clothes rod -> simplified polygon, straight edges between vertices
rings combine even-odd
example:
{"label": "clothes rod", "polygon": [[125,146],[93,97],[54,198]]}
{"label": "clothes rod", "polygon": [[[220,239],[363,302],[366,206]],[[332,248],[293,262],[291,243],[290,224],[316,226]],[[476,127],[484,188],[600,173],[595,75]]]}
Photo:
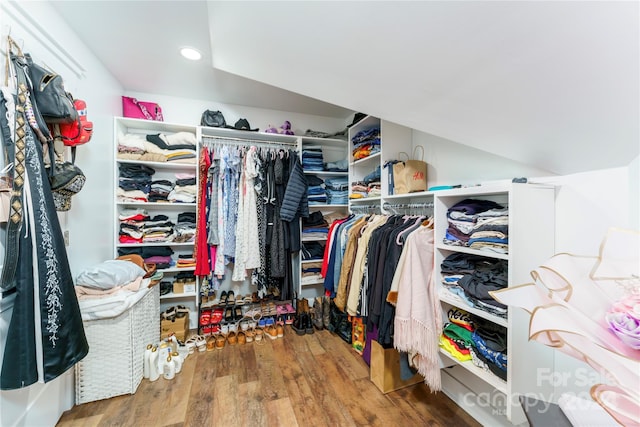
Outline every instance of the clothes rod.
{"label": "clothes rod", "polygon": [[351,210],[370,210],[375,209],[380,210],[380,206],[378,205],[353,205],[349,208],[351,208]]}
{"label": "clothes rod", "polygon": [[226,137],[226,136],[221,137],[215,136],[203,136],[203,143],[206,144],[210,143],[215,144],[222,144],[226,143],[241,144],[251,144],[265,146],[297,146],[297,142],[277,141],[256,140],[243,138]]}

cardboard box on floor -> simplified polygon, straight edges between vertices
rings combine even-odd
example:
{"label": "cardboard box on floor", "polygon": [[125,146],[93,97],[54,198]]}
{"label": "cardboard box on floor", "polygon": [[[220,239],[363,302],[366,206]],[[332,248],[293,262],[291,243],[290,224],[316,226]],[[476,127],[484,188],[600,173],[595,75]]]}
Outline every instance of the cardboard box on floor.
{"label": "cardboard box on floor", "polygon": [[371,347],[370,379],[379,389],[382,393],[386,393],[406,387],[423,381],[423,377],[418,373],[406,381],[401,380],[400,373],[400,355],[398,351],[392,348],[388,349],[383,348],[376,340],[371,340]]}
{"label": "cardboard box on floor", "polygon": [[161,339],[168,337],[171,333],[175,334],[177,339],[184,342],[186,340],[189,328],[189,316],[187,312],[183,317],[180,318],[176,317],[173,321],[171,320],[162,319],[160,324],[161,330]]}

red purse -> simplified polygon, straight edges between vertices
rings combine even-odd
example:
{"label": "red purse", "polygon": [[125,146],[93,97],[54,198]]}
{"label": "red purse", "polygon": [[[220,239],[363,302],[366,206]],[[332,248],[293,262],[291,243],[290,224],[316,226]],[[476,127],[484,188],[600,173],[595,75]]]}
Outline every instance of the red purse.
{"label": "red purse", "polygon": [[87,111],[86,102],[79,99],[74,99],[74,106],[78,114],[78,119],[71,123],[66,123],[52,124],[48,125],[54,138],[60,138],[65,146],[72,147],[72,155],[74,163],[75,161],[75,147],[89,142],[92,136],[93,128],[93,123],[87,120]]}

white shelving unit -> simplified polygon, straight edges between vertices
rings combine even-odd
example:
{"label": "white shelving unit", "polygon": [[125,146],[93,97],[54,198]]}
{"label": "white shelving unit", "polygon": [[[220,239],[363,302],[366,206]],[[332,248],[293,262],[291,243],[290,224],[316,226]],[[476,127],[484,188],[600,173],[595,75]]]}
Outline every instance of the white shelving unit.
{"label": "white shelving unit", "polygon": [[[361,181],[370,173],[374,171],[376,167],[380,167],[381,196],[377,196],[354,199],[349,198],[349,205],[355,207],[364,205],[371,206],[377,206],[381,212],[384,212],[384,204],[388,202],[398,203],[415,199],[426,198],[430,201],[432,197],[431,192],[413,193],[398,195],[389,195],[388,171],[383,167],[387,161],[399,159],[401,151],[411,156],[413,149],[412,129],[370,116],[367,116],[350,128],[348,133],[349,141],[349,178],[350,184],[357,181]],[[363,130],[368,130],[374,128],[380,128],[380,152],[361,159],[355,160],[353,156],[353,137]]]}
{"label": "white shelving unit", "polygon": [[[302,136],[300,138],[302,149],[311,146],[320,147],[322,151],[324,163],[333,162],[347,159],[348,141],[340,139],[322,138]],[[316,262],[321,262],[321,260],[303,260],[300,254],[298,261],[298,293],[306,297],[312,297],[322,295],[322,286],[325,280],[321,279],[310,281],[303,281],[302,276],[302,270],[304,265]],[[346,216],[348,212],[348,204],[309,204],[309,213],[319,211],[325,214],[332,212],[337,212],[342,213]],[[323,180],[339,177],[349,178],[349,171],[328,171],[304,170],[305,176],[315,176]],[[308,238],[302,237],[301,242],[326,242],[327,238]]]}
{"label": "white shelving unit", "polygon": [[[169,247],[174,251],[173,261],[176,262],[179,254],[193,254],[194,242],[160,242],[138,243],[119,243],[119,224],[118,215],[125,209],[145,209],[151,217],[161,214],[166,215],[170,221],[177,223],[177,215],[182,212],[196,212],[196,203],[146,202],[119,201],[116,194],[119,176],[119,166],[126,164],[147,166],[155,170],[152,180],[166,179],[175,183],[175,173],[191,173],[195,175],[197,184],[197,158],[195,163],[161,162],[155,162],[121,159],[117,157],[118,136],[128,134],[146,135],[151,134],[173,134],[179,132],[188,132],[197,135],[197,127],[161,122],[115,117],[114,122],[114,133],[116,140],[114,144],[114,176],[115,182],[114,187],[115,207],[114,216],[115,220],[114,235],[114,257],[118,257],[118,248]],[[198,298],[198,285],[196,280],[196,291],[176,294],[172,292],[160,296],[160,308],[161,312],[174,305],[183,305],[190,310],[189,320],[191,329],[197,328]],[[195,268],[180,268],[174,267],[161,270],[164,274],[163,281],[173,281],[175,275],[181,272],[194,272]]]}
{"label": "white shelving unit", "polygon": [[[554,253],[554,205],[555,189],[551,186],[528,184],[508,184],[494,187],[476,187],[434,192],[435,243],[435,268],[433,278],[438,284],[443,320],[450,306],[456,307],[506,328],[508,361],[507,380],[503,380],[491,373],[478,368],[470,362],[460,362],[441,349],[441,360],[444,370],[442,375],[452,378],[464,387],[455,392],[444,390],[451,398],[473,415],[478,408],[468,405],[469,399],[464,396],[470,392],[478,396],[492,396],[488,404],[499,402],[490,409],[495,413],[503,414],[512,424],[517,425],[527,421],[518,401],[518,395],[532,393],[542,396],[550,396],[553,392],[551,385],[538,379],[538,368],[553,366],[553,355],[551,349],[528,340],[528,316],[520,310],[509,309],[506,319],[470,306],[464,301],[440,285],[442,261],[451,254],[462,253],[508,261],[508,287],[531,282],[530,272]],[[491,200],[509,208],[508,234],[509,238],[508,254],[504,254],[443,244],[447,226],[447,209],[465,199]],[[443,385],[448,383],[443,377]]]}

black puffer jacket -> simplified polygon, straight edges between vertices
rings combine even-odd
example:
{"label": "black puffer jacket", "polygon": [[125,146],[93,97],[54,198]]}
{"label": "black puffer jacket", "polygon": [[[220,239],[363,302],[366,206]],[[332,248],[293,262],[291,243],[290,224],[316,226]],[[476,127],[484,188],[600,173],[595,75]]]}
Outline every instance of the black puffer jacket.
{"label": "black puffer jacket", "polygon": [[282,221],[290,222],[297,218],[296,213],[305,218],[309,216],[309,211],[307,195],[307,183],[300,160],[297,156],[294,156],[293,165],[290,170],[291,170],[289,179],[287,183],[284,197],[280,213]]}

